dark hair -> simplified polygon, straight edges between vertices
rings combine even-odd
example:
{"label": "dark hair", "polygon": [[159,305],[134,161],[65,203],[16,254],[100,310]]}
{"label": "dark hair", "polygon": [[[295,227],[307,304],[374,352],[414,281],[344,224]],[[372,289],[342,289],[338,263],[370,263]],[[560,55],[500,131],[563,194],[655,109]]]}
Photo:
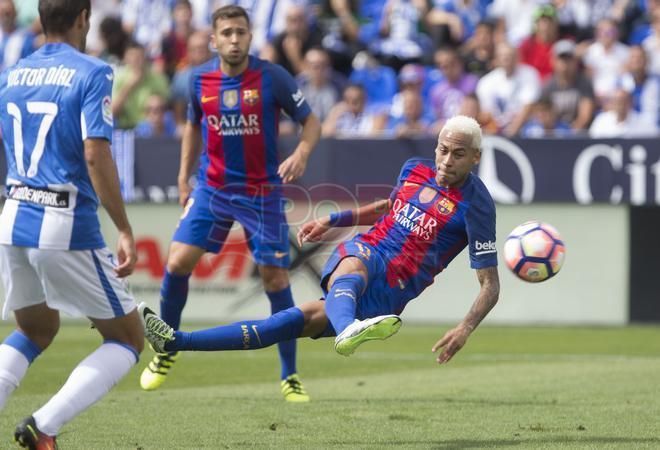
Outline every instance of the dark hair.
{"label": "dark hair", "polygon": [[553,110],[554,108],[554,104],[549,96],[541,96],[535,103],[535,107],[540,108]]}
{"label": "dark hair", "polygon": [[241,17],[244,17],[249,27],[250,23],[249,17],[245,9],[239,6],[231,5],[226,6],[222,7],[215,11],[212,16],[212,24],[215,29],[217,20],[223,20]]}
{"label": "dark hair", "polygon": [[362,94],[366,96],[366,90],[363,84],[359,83],[347,83],[344,88],[344,92],[345,92],[349,89],[355,89],[359,90]]}
{"label": "dark hair", "polygon": [[68,32],[72,27],[76,19],[84,9],[89,17],[91,10],[91,4],[90,0],[39,0],[38,9],[43,30],[46,35],[51,34],[62,35]]}
{"label": "dark hair", "polygon": [[115,17],[109,16],[102,20],[99,26],[99,32],[102,39],[105,42],[108,53],[115,56],[120,59],[123,58],[124,52],[129,41],[129,37],[122,27],[121,20]]}

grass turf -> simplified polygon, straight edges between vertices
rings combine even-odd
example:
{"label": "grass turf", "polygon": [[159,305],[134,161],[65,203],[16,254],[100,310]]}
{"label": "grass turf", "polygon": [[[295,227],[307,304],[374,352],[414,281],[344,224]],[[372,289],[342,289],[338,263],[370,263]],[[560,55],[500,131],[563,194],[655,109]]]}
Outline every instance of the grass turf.
{"label": "grass turf", "polygon": [[[485,327],[478,329],[466,346],[447,366],[437,367],[430,349],[446,328],[404,325],[399,333],[386,342],[368,342],[348,359],[333,353],[331,340],[299,340],[299,371],[313,402],[306,404],[285,404],[279,392],[279,368],[275,348],[251,352],[189,353],[182,356],[164,387],[154,392],[142,392],[138,385],[139,373],[153,354],[146,350],[140,363],[106,398],[63,428],[58,439],[61,449],[117,449],[318,448],[363,449],[398,448],[453,449],[508,448],[525,449],[606,448],[660,448],[660,376],[660,327],[592,328],[523,328]],[[0,415],[0,448],[11,448],[11,437],[15,424],[43,404],[65,380],[72,368],[101,341],[93,330],[78,324],[66,324],[53,345],[35,363]],[[10,326],[0,326],[2,337],[10,333]]]}

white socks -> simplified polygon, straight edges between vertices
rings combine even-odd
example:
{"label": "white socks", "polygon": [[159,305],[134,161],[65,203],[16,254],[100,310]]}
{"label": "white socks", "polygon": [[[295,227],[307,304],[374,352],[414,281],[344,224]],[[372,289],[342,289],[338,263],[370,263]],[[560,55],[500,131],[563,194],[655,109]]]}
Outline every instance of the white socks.
{"label": "white socks", "polygon": [[62,426],[81,413],[104,396],[132,367],[137,361],[136,353],[124,346],[114,342],[106,342],[86,358],[75,368],[62,388],[41,408],[33,414],[37,426],[41,432],[51,436],[56,436]]}
{"label": "white socks", "polygon": [[29,366],[29,362],[25,355],[12,346],[2,344],[0,347],[0,410],[4,407],[6,400],[19,384],[26,372]]}

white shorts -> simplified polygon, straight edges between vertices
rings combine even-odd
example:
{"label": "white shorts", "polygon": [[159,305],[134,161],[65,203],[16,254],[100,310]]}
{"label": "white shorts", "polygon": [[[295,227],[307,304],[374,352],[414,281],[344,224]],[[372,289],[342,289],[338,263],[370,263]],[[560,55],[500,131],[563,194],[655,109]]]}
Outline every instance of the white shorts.
{"label": "white shorts", "polygon": [[75,317],[85,316],[90,318],[107,319],[124,316],[137,306],[128,290],[126,281],[117,277],[113,270],[116,263],[108,248],[89,250],[54,250],[0,245],[0,270],[5,291],[5,300],[3,310],[3,320],[11,311],[45,302],[51,309],[55,309]]}

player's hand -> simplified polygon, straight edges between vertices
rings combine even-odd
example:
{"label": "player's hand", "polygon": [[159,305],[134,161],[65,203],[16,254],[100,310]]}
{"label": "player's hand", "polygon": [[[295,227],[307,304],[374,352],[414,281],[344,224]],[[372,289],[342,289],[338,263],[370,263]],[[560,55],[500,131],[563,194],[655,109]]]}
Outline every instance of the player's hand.
{"label": "player's hand", "polygon": [[331,228],[329,224],[329,217],[325,217],[310,221],[302,225],[299,230],[297,236],[298,245],[301,246],[306,242],[316,242],[320,241],[323,235]]}
{"label": "player's hand", "polygon": [[472,330],[470,327],[460,323],[458,326],[446,332],[444,336],[432,347],[432,352],[434,353],[439,350],[442,349],[441,353],[437,356],[436,361],[440,364],[449,362],[454,355],[464,346]]}
{"label": "player's hand", "polygon": [[281,163],[278,169],[278,174],[282,179],[284,184],[294,181],[304,174],[307,164],[307,157],[297,150],[294,153]]}
{"label": "player's hand", "polygon": [[179,198],[179,203],[181,207],[185,207],[185,206],[192,191],[192,188],[189,182],[187,180],[178,182]]}
{"label": "player's hand", "polygon": [[133,272],[137,259],[136,247],[132,232],[120,232],[119,235],[117,247],[117,257],[119,264],[114,270],[117,276],[121,278],[128,276]]}

